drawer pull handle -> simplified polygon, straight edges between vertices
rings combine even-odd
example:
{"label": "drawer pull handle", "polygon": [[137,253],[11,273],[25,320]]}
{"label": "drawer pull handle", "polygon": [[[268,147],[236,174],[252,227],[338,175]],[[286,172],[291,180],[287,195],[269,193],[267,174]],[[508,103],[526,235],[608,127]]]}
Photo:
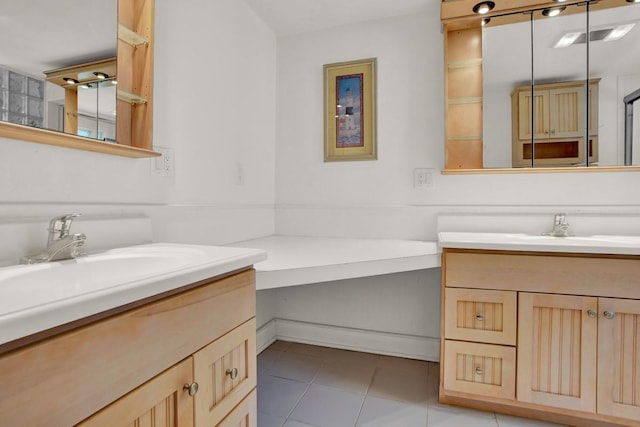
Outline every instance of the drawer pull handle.
{"label": "drawer pull handle", "polygon": [[483,369],[481,367],[477,367],[475,370],[476,375],[483,375]]}
{"label": "drawer pull handle", "polygon": [[597,316],[598,314],[596,310],[590,309],[587,312],[588,316],[592,318],[598,317]]}
{"label": "drawer pull handle", "polygon": [[237,378],[238,374],[238,369],[236,368],[232,368],[234,369],[227,369],[226,371],[226,375],[230,377],[233,381],[234,380]]}
{"label": "drawer pull handle", "polygon": [[477,314],[476,316],[476,320],[481,322],[485,320],[485,316],[482,314]]}
{"label": "drawer pull handle", "polygon": [[604,313],[603,314],[606,319],[613,319],[615,317],[615,313],[613,312],[608,311],[604,311]]}
{"label": "drawer pull handle", "polygon": [[198,390],[199,386],[197,382],[193,382],[192,384],[186,384],[183,386],[183,390],[186,390],[190,396],[195,396]]}

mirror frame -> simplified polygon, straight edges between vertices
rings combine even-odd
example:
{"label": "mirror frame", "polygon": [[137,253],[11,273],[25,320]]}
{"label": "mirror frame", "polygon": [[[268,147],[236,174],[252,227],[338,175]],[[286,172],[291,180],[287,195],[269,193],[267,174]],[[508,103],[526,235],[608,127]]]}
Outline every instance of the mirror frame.
{"label": "mirror frame", "polygon": [[117,142],[113,143],[87,138],[61,132],[0,121],[0,137],[38,143],[132,158],[158,157],[162,154],[153,150],[152,141],[152,117],[154,26],[154,17],[155,5],[154,0],[118,0],[118,14],[117,67],[118,82],[117,121]]}
{"label": "mirror frame", "polygon": [[[441,0],[441,20],[444,43],[445,91],[445,167],[442,174],[512,173],[594,172],[629,171],[640,171],[640,166],[598,166],[502,168],[483,168],[481,159],[483,150],[483,126],[482,103],[483,84],[482,79],[482,19],[498,15],[513,14],[541,8],[584,3],[584,0],[571,0],[561,3],[548,0],[496,0],[494,9],[484,15],[479,15],[473,12],[473,7],[482,0]],[[592,10],[628,5],[627,0],[607,0],[607,2],[599,2],[591,5]],[[520,19],[526,19],[524,13]]]}

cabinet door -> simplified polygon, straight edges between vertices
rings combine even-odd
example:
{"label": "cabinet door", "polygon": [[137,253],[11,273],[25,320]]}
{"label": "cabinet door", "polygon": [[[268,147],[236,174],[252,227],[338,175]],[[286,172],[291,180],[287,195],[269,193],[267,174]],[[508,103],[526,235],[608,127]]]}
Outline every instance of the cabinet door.
{"label": "cabinet door", "polygon": [[443,380],[444,388],[448,390],[509,399],[515,399],[515,347],[446,340],[444,340],[444,361]]}
{"label": "cabinet door", "polygon": [[584,90],[583,86],[563,88],[549,90],[549,138],[574,138],[583,137],[585,132],[585,127],[584,125],[586,116]]}
{"label": "cabinet door", "polygon": [[257,427],[257,394],[255,389],[216,427]]}
{"label": "cabinet door", "polygon": [[256,387],[256,329],[255,318],[253,318],[194,354],[194,376],[201,387],[196,396],[196,426],[217,426],[224,417],[247,395]]}
{"label": "cabinet door", "polygon": [[461,340],[510,345],[515,346],[516,342],[516,292],[510,291],[499,291],[456,288],[445,288],[445,338]]}
{"label": "cabinet door", "polygon": [[[550,126],[549,121],[549,90],[535,90],[534,95],[533,106],[532,107],[531,91],[524,90],[518,93],[518,118],[519,140],[531,140],[533,135],[536,139],[548,139]],[[532,124],[532,113],[535,121]]]}
{"label": "cabinet door", "polygon": [[147,382],[94,415],[79,424],[80,427],[126,427],[130,426],[145,427],[193,427],[194,399],[183,388],[185,384],[191,383],[193,363],[191,357],[182,362]]}
{"label": "cabinet door", "polygon": [[598,413],[632,419],[640,420],[640,301],[600,298],[599,303],[600,315],[598,323],[598,404]]}
{"label": "cabinet door", "polygon": [[597,298],[574,296],[520,293],[518,317],[517,400],[525,402],[585,411],[595,412],[596,386],[597,318]]}

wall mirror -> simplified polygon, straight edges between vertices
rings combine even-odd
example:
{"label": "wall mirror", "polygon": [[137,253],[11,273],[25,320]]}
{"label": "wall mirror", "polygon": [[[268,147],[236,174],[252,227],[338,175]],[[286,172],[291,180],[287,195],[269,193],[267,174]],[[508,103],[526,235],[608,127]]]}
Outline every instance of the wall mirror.
{"label": "wall mirror", "polygon": [[[640,152],[633,153],[634,120],[626,118],[635,107],[625,108],[624,99],[640,87],[640,55],[630,55],[640,44],[640,5],[623,0],[603,0],[592,2],[495,1],[493,11],[483,18],[471,12],[476,2],[444,0],[442,10],[445,37],[447,72],[447,111],[446,170],[560,168],[574,170],[584,166],[605,167],[640,164]],[[555,9],[561,12],[556,16],[547,16]]]}
{"label": "wall mirror", "polygon": [[10,2],[1,13],[0,38],[12,41],[3,45],[0,63],[0,136],[79,149],[133,157],[150,157],[160,155],[152,150],[153,13],[154,0],[109,0],[101,2],[93,0],[69,0],[62,9],[56,4],[39,0],[26,0],[22,2]]}

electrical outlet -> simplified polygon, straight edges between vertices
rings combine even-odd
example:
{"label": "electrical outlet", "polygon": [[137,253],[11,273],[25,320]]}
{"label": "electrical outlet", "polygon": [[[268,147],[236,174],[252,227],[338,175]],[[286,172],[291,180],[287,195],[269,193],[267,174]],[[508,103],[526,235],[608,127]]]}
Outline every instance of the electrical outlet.
{"label": "electrical outlet", "polygon": [[154,147],[155,151],[162,153],[161,157],[156,157],[153,165],[155,174],[161,176],[166,176],[170,177],[174,176],[175,162],[173,149],[167,148],[158,147]]}
{"label": "electrical outlet", "polygon": [[431,188],[434,186],[433,175],[433,169],[425,168],[415,168],[414,171],[414,188]]}

